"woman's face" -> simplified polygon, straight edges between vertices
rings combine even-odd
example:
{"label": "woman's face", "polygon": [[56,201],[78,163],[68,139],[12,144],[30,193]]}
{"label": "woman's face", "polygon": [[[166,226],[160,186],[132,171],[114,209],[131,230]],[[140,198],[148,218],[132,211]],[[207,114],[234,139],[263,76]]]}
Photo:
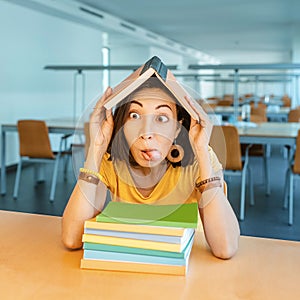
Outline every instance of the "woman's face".
{"label": "woman's face", "polygon": [[124,133],[132,154],[136,162],[143,167],[148,167],[155,166],[162,162],[166,157],[173,142],[180,130],[180,125],[177,120],[177,116],[176,105],[173,99],[167,94],[159,88],[145,88],[134,95],[131,102],[128,115],[124,125]]}

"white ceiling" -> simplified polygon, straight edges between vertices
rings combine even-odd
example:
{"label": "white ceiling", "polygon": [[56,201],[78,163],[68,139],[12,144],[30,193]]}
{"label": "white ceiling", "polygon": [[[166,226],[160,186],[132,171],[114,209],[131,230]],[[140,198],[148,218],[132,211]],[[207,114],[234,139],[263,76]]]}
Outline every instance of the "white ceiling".
{"label": "white ceiling", "polygon": [[116,16],[122,19],[182,44],[204,52],[220,59],[222,63],[236,63],[263,62],[268,63],[291,62],[293,34],[300,34],[294,30],[295,26],[300,24],[300,0],[162,0],[143,1],[131,0],[77,0],[77,1]]}

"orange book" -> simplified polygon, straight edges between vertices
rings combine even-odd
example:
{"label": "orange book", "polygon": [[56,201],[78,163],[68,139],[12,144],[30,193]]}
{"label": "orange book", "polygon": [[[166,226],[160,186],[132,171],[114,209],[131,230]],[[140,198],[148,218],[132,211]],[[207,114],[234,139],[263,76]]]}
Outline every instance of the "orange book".
{"label": "orange book", "polygon": [[156,76],[162,83],[171,93],[182,106],[191,116],[194,119],[199,121],[199,117],[186,99],[187,96],[193,103],[197,109],[202,110],[200,106],[189,94],[177,81],[175,77],[167,67],[163,63],[157,56],[154,56],[125,79],[115,87],[113,88],[113,92],[104,105],[106,109],[110,109],[116,105],[141,85],[148,79],[153,76]]}
{"label": "orange book", "polygon": [[126,262],[118,261],[100,260],[86,259],[82,259],[80,267],[83,269],[96,269],[100,270],[119,271],[135,272],[142,273],[170,274],[171,275],[186,275],[188,267],[188,264],[184,265],[170,265],[156,264],[144,263]]}

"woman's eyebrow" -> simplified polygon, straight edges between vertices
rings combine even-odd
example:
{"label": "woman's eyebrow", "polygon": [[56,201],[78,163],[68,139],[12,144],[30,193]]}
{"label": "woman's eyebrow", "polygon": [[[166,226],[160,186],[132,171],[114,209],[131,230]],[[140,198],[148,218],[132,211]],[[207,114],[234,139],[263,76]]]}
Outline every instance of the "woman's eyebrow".
{"label": "woman's eyebrow", "polygon": [[165,107],[171,109],[169,110],[173,111],[170,106],[166,104],[163,104],[158,106],[154,109],[158,110],[157,109]]}
{"label": "woman's eyebrow", "polygon": [[133,100],[129,103],[134,104],[136,104],[142,107],[143,107],[142,103],[139,102],[135,100]]}

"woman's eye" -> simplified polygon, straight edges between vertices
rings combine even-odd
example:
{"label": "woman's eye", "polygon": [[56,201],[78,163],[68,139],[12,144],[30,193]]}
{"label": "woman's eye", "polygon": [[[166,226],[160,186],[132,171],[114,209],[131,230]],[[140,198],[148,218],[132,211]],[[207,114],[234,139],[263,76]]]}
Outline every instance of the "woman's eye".
{"label": "woman's eye", "polygon": [[135,112],[131,112],[129,115],[129,118],[132,119],[140,119],[140,115],[139,114]]}
{"label": "woman's eye", "polygon": [[169,118],[168,117],[164,115],[161,115],[156,118],[156,119],[158,122],[165,123],[169,121]]}

